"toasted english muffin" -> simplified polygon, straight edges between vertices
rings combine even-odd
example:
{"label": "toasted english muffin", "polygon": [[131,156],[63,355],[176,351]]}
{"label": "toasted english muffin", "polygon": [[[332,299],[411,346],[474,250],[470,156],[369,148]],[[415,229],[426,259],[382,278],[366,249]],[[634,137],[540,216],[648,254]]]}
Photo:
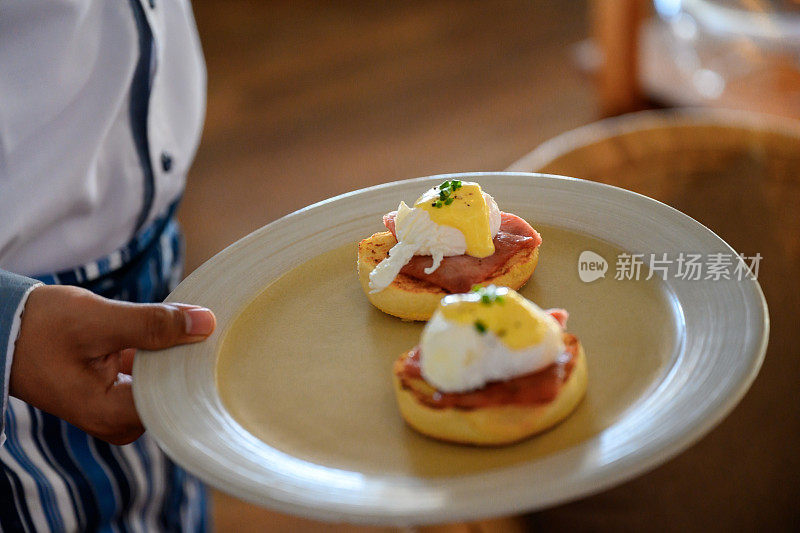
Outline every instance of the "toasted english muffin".
{"label": "toasted english muffin", "polygon": [[495,446],[511,444],[548,429],[564,419],[574,410],[584,396],[587,387],[588,375],[584,350],[576,338],[577,345],[574,356],[574,362],[569,375],[554,399],[546,403],[492,405],[477,407],[450,406],[446,407],[434,406],[420,399],[434,395],[437,391],[421,377],[415,378],[401,377],[404,360],[411,352],[404,353],[395,363],[393,375],[394,388],[401,415],[408,424],[420,433],[439,440],[461,444],[484,446]]}
{"label": "toasted english muffin", "polygon": [[[400,273],[388,287],[377,293],[371,293],[369,286],[369,275],[380,262],[388,256],[388,252],[398,242],[390,231],[376,233],[360,242],[358,248],[358,271],[360,283],[370,302],[382,311],[405,320],[414,320],[425,321],[429,319],[437,307],[441,298],[450,293],[437,285]],[[538,247],[521,249],[513,255],[490,277],[475,283],[496,285],[517,289],[528,281],[537,265],[539,254]]]}

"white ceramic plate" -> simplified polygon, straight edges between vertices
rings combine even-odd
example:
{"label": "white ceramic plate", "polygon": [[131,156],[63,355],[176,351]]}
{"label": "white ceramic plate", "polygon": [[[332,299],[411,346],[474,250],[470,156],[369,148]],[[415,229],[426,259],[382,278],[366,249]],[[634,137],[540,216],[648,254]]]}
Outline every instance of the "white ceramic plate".
{"label": "white ceramic plate", "polygon": [[[281,511],[323,520],[402,525],[461,521],[535,510],[607,488],[663,463],[708,432],[736,405],[758,372],[767,344],[768,316],[763,295],[756,281],[683,280],[673,275],[637,281],[614,280],[616,256],[619,252],[735,254],[719,237],[689,217],[652,199],[610,186],[563,177],[516,173],[486,173],[431,177],[386,184],[342,195],[313,205],[267,225],[219,253],[182,282],[167,300],[204,305],[216,312],[219,327],[206,342],[137,356],[134,366],[134,399],[145,426],[174,460],[210,484],[237,497]],[[438,443],[420,436],[405,426],[393,406],[389,379],[392,360],[418,336],[420,326],[397,321],[371,308],[355,282],[355,242],[381,229],[380,216],[403,200],[412,202],[424,189],[452,177],[480,182],[505,211],[515,212],[541,229],[544,239],[539,267],[522,293],[545,306],[563,305],[571,312],[570,327],[586,345],[590,379],[587,396],[572,417],[549,432],[509,448],[479,449]],[[577,257],[583,247],[600,253],[610,262],[607,277],[588,284],[578,280]],[[242,375],[263,372],[262,384],[251,391],[237,387],[237,368]],[[309,308],[310,325],[296,319],[292,306]],[[228,366],[219,390],[215,375],[218,359]],[[337,326],[327,332],[323,315]],[[326,265],[318,270],[298,265]]]}

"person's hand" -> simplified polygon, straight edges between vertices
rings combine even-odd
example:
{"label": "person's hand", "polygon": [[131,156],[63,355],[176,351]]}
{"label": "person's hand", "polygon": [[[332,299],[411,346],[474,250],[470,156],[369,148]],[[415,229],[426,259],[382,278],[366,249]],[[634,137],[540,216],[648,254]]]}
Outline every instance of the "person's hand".
{"label": "person's hand", "polygon": [[11,366],[9,388],[10,394],[38,408],[61,418],[94,436],[114,444],[127,444],[138,438],[145,431],[134,406],[130,374],[136,349],[157,350],[205,339],[215,328],[215,317],[208,309],[182,304],[133,304],[105,299],[83,289],[65,286],[39,286],[32,291],[25,306]]}

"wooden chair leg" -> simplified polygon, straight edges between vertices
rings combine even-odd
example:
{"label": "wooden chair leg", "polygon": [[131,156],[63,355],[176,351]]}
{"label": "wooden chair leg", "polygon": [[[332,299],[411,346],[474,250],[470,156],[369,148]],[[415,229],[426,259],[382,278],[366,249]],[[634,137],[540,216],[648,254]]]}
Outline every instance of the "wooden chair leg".
{"label": "wooden chair leg", "polygon": [[600,68],[596,74],[596,84],[601,112],[607,116],[633,111],[642,108],[643,100],[638,80],[638,42],[641,23],[647,10],[644,0],[591,0],[591,11],[592,37],[603,59]]}

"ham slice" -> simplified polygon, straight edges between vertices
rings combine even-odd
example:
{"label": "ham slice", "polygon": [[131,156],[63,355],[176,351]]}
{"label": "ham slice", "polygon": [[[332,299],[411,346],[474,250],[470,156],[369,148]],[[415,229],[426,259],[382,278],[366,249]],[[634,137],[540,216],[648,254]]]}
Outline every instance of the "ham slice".
{"label": "ham slice", "polygon": [[[542,242],[541,236],[523,219],[515,215],[502,212],[501,217],[501,227],[494,238],[495,254],[485,258],[478,258],[467,255],[445,257],[437,270],[430,274],[425,274],[424,269],[430,267],[433,263],[431,256],[416,255],[401,270],[402,274],[432,283],[451,293],[459,293],[468,292],[474,285],[482,282],[489,278],[520,250],[537,248]],[[384,226],[395,235],[395,224],[396,210],[383,216]]]}
{"label": "ham slice", "polygon": [[566,328],[566,324],[569,316],[569,314],[565,309],[557,308],[548,309],[544,311],[549,314],[558,321],[562,328]]}

